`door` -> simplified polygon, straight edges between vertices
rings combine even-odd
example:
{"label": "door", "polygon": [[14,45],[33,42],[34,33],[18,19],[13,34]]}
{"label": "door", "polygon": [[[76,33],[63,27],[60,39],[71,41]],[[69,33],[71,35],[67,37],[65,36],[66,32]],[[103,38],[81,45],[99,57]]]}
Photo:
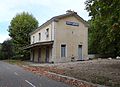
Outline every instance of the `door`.
{"label": "door", "polygon": [[32,53],[32,62],[34,62],[34,53],[35,53],[33,48]]}
{"label": "door", "polygon": [[83,60],[82,57],[82,45],[78,45],[78,60]]}
{"label": "door", "polygon": [[49,60],[49,46],[47,46],[46,49],[46,61],[48,64]]}
{"label": "door", "polygon": [[41,48],[39,48],[38,51],[38,63],[42,62],[41,61]]}

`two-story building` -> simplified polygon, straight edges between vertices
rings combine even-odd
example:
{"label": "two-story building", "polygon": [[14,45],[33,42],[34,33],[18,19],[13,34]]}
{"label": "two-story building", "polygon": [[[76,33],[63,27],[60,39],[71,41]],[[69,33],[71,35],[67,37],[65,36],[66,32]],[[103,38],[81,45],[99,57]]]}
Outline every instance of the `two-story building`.
{"label": "two-story building", "polygon": [[87,60],[88,58],[88,26],[87,22],[80,17],[76,12],[68,10],[65,14],[57,16],[54,17],[49,20],[43,24],[34,31],[30,33],[31,40],[31,44],[30,45],[25,48],[31,50],[31,61],[38,62],[65,62],[81,60]]}

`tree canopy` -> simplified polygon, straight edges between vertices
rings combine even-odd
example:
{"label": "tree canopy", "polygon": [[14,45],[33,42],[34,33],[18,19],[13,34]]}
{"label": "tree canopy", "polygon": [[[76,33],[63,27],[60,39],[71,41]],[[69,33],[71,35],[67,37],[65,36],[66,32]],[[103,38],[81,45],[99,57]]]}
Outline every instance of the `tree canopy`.
{"label": "tree canopy", "polygon": [[89,36],[89,52],[92,53],[97,53],[106,55],[115,56],[113,57],[118,56],[120,56],[120,0],[88,0],[84,3],[86,4],[86,9],[89,13],[89,14],[91,17],[90,23]]}
{"label": "tree canopy", "polygon": [[30,44],[30,38],[29,33],[34,30],[38,27],[38,22],[35,17],[34,17],[30,14],[26,12],[24,12],[19,14],[18,14],[11,20],[10,25],[8,30],[9,32],[9,36],[12,38],[14,46],[15,46],[15,49],[16,55],[21,55],[25,56],[26,55],[26,51],[22,50],[21,48],[29,44]]}
{"label": "tree canopy", "polygon": [[0,59],[7,59],[11,58],[14,54],[12,42],[12,40],[5,40],[0,46]]}

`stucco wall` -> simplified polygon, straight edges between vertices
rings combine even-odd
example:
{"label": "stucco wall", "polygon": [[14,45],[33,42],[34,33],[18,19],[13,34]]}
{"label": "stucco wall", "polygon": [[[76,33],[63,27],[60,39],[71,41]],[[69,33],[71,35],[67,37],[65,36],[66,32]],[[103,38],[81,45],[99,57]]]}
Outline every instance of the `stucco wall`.
{"label": "stucco wall", "polygon": [[[63,19],[56,23],[55,28],[56,28],[55,35],[55,41],[56,39],[55,46],[56,48],[55,49],[56,53],[55,54],[56,58],[53,60],[57,62],[62,62],[71,61],[71,57],[74,56],[76,59],[77,61],[78,57],[78,45],[82,45],[82,55],[84,60],[86,60],[88,57],[88,28],[84,26],[84,24],[80,21],[74,17],[70,16],[72,17],[68,17]],[[66,58],[61,58],[61,44],[66,44],[67,54]],[[66,25],[66,21],[69,21],[79,23],[79,26],[76,26]]]}
{"label": "stucco wall", "polygon": [[[36,32],[30,36],[31,40],[31,44],[33,44],[33,37],[34,35],[35,39],[34,43],[41,42],[49,41],[53,41],[54,39],[54,29],[53,31],[54,27],[54,22],[52,22],[52,23],[43,28],[39,29],[40,30]],[[49,27],[49,36],[50,37],[46,38],[46,29],[48,29]],[[41,33],[41,40],[39,40],[39,33]]]}
{"label": "stucco wall", "polygon": [[[53,22],[31,35],[31,44],[33,44],[33,40],[33,36],[35,36],[35,41],[34,43],[38,42],[54,41],[54,42],[51,48],[49,54],[50,52],[49,57],[50,55],[49,60],[51,63],[52,61],[57,62],[64,62],[71,61],[71,57],[75,57],[75,60],[78,60],[78,45],[82,45],[82,56],[83,60],[86,60],[88,57],[88,28],[79,20],[75,17],[74,16],[70,16],[65,18],[64,18],[60,20],[57,22]],[[61,58],[61,44],[66,44],[66,50],[67,50],[66,54],[66,58]],[[41,58],[42,58],[41,62],[45,62],[46,54],[46,50],[45,46],[41,46]],[[76,26],[66,25],[66,21],[75,22],[75,23],[79,23],[79,26]],[[49,28],[49,37],[50,38],[46,39],[46,29]],[[37,58],[37,59],[34,60],[36,61],[38,60],[38,54],[37,50],[38,51],[36,48],[35,54],[35,58]],[[39,41],[39,33],[41,33],[41,40]]]}

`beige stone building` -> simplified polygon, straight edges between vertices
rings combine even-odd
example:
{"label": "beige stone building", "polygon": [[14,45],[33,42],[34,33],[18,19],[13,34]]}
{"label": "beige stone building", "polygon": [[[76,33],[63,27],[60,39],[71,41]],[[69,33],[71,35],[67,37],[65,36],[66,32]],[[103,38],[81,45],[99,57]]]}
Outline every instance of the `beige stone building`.
{"label": "beige stone building", "polygon": [[30,33],[31,40],[31,44],[25,49],[30,49],[31,51],[31,61],[43,63],[41,62],[67,62],[81,60],[87,60],[88,58],[88,25],[85,20],[84,20],[75,12],[71,11],[67,11],[66,14],[61,15],[57,16],[54,17],[49,20],[43,24],[34,31]]}

